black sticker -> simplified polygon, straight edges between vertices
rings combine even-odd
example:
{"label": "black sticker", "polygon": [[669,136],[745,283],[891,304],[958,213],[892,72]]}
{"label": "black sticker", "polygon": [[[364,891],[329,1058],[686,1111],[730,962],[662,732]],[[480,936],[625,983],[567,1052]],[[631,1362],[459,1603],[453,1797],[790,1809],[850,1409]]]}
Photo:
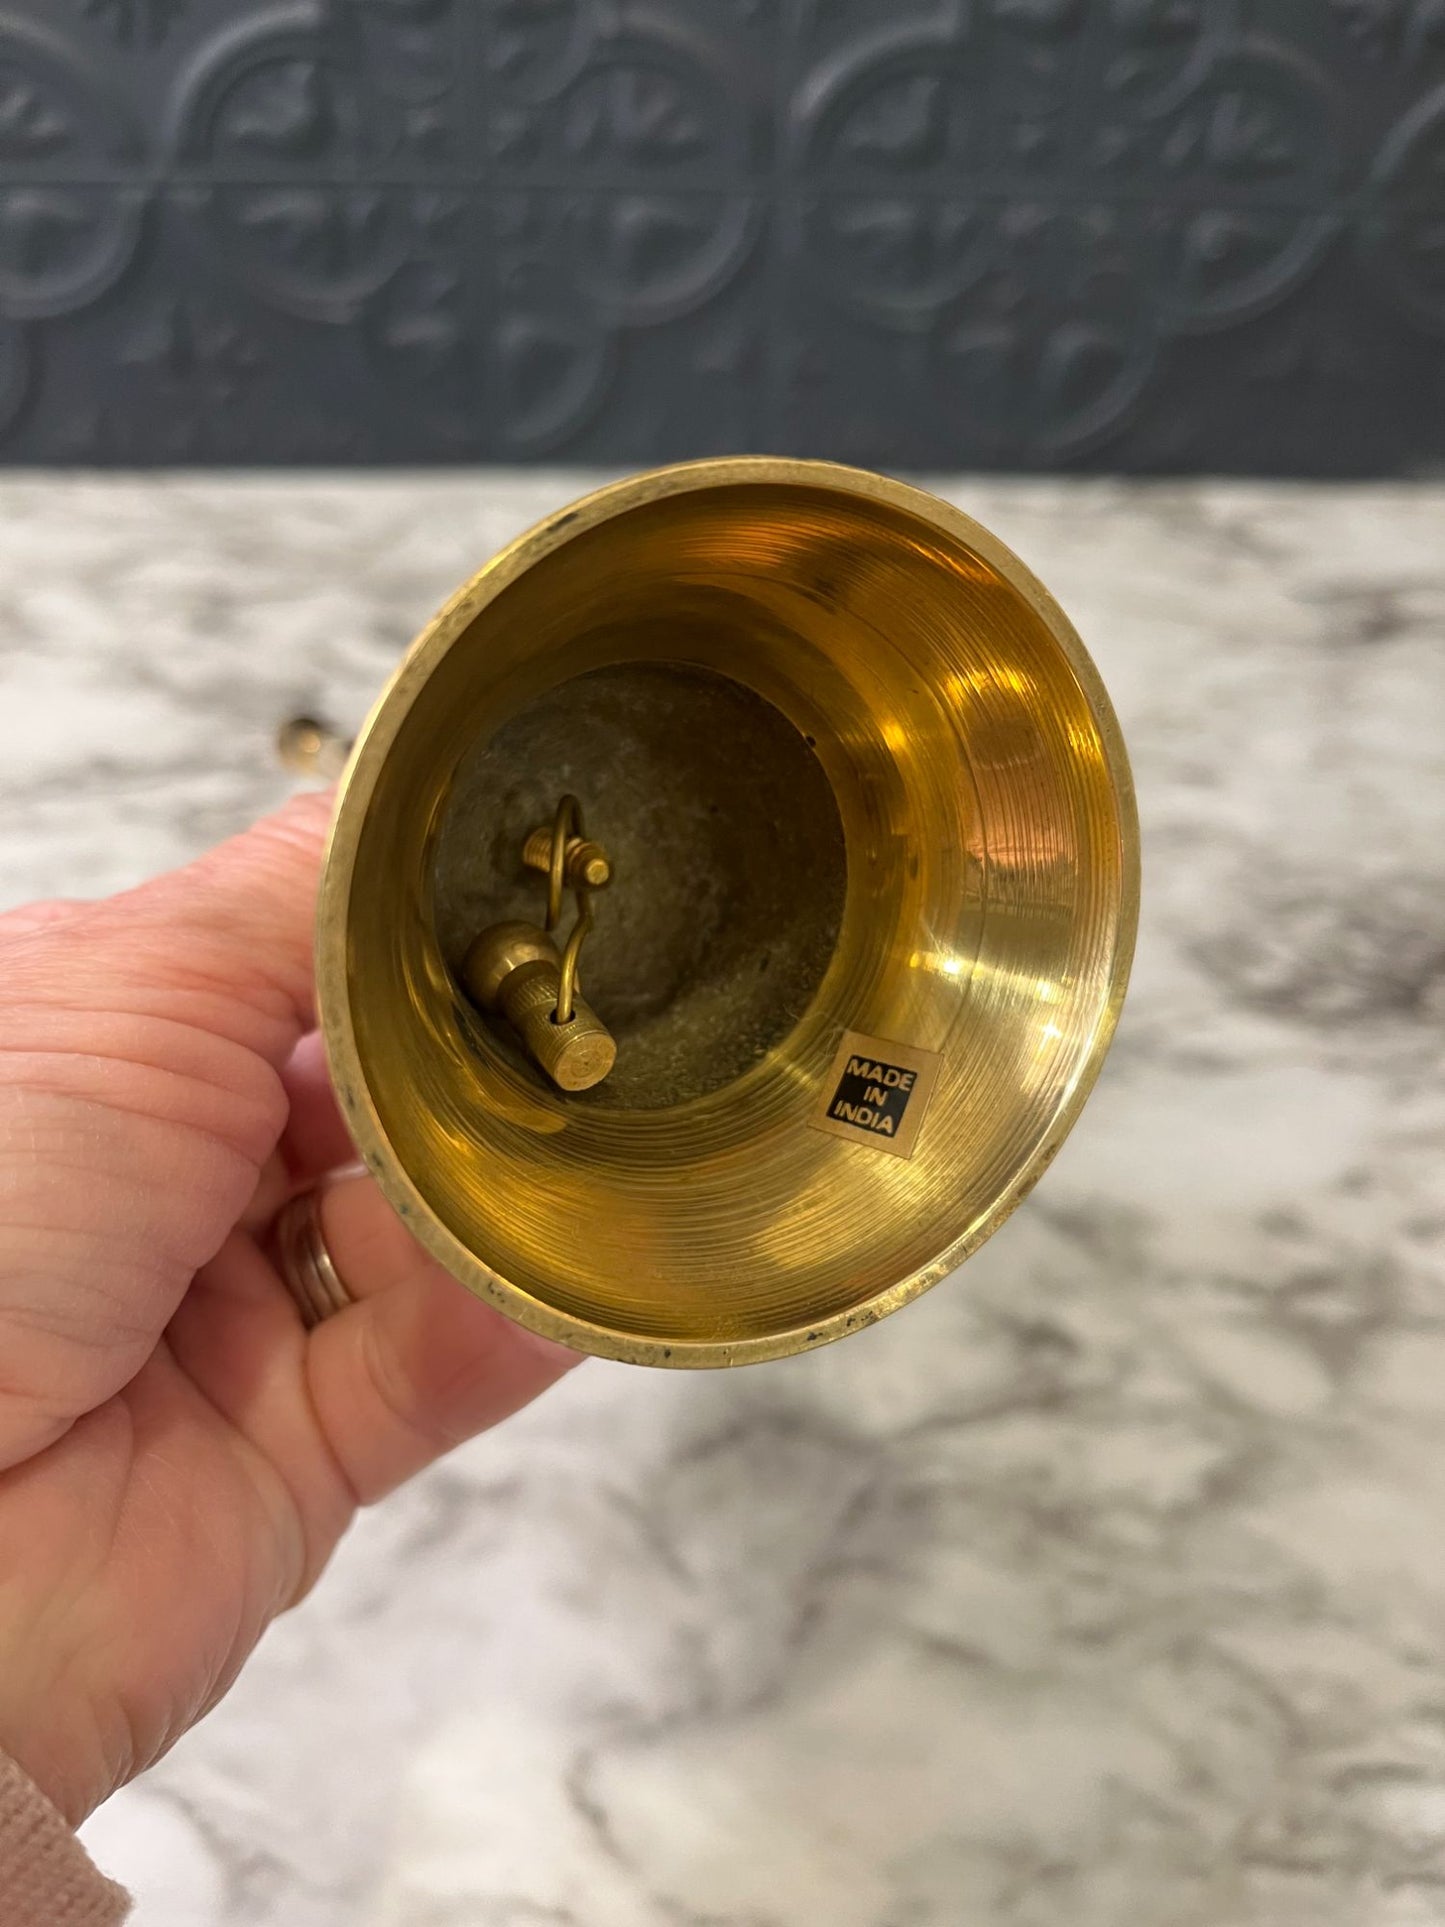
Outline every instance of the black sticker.
{"label": "black sticker", "polygon": [[917,1086],[919,1072],[862,1054],[849,1054],[826,1112],[829,1120],[847,1125],[863,1134],[898,1140],[902,1135],[907,1110]]}
{"label": "black sticker", "polygon": [[911,1158],[942,1063],[939,1054],[910,1044],[849,1032],[843,1035],[810,1122],[818,1130],[904,1158]]}

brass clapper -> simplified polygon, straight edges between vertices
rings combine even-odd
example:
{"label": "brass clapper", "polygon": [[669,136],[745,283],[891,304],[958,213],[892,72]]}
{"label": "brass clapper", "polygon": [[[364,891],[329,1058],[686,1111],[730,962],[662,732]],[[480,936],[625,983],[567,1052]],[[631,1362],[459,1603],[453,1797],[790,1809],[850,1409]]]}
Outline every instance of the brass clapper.
{"label": "brass clapper", "polygon": [[[469,949],[461,971],[466,988],[481,1008],[505,1016],[538,1066],[564,1091],[582,1091],[605,1079],[616,1059],[616,1042],[578,990],[580,950],[593,926],[592,895],[612,880],[612,862],[602,845],[586,837],[581,804],[575,795],[564,794],[550,823],[532,831],[523,844],[522,861],[548,878],[546,918],[542,928],[523,921],[502,922],[483,931]],[[277,748],[281,763],[301,775],[335,777],[344,766],[352,745],[325,724],[311,717],[293,717],[278,732]],[[569,888],[574,892],[577,918],[560,954],[552,935],[561,920],[563,897]]]}
{"label": "brass clapper", "polygon": [[[616,1043],[601,1020],[580,995],[578,981],[580,951],[593,925],[592,895],[611,881],[612,862],[601,845],[586,837],[581,806],[575,795],[561,797],[552,822],[529,833],[522,848],[523,863],[548,877],[545,927],[509,920],[484,930],[470,947],[461,970],[466,989],[482,1009],[504,1015],[537,1065],[564,1091],[583,1091],[604,1079],[616,1060]],[[553,933],[560,923],[565,890],[574,892],[577,919],[560,954]]]}

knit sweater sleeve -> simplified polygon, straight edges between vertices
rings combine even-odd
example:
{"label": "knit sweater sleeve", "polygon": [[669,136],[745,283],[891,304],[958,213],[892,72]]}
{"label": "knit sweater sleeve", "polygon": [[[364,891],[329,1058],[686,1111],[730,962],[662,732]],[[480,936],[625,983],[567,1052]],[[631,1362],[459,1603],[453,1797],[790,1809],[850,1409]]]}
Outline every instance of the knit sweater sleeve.
{"label": "knit sweater sleeve", "polygon": [[116,1927],[130,1912],[130,1901],[122,1889],[101,1875],[60,1813],[15,1763],[0,1753],[0,1921],[7,1927]]}

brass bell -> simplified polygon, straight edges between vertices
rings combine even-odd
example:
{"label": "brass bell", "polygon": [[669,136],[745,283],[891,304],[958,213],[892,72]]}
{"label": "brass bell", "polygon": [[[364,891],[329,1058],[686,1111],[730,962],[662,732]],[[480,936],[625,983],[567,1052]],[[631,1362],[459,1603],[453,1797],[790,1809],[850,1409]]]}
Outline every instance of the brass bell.
{"label": "brass bell", "polygon": [[619,482],[552,516],[488,563],[422,632],[371,715],[344,773],[320,899],[317,969],[321,1018],[338,1095],[361,1153],[417,1237],[464,1284],[531,1328],[581,1350],[652,1365],[725,1365],[801,1351],[871,1323],[945,1276],[998,1226],[1046,1167],[1091,1089],[1123,999],[1137,919],[1138,837],[1126,752],[1099,676],[1061,610],[1010,550],[953,507],[899,481],[823,463],[745,458],[687,464]]}

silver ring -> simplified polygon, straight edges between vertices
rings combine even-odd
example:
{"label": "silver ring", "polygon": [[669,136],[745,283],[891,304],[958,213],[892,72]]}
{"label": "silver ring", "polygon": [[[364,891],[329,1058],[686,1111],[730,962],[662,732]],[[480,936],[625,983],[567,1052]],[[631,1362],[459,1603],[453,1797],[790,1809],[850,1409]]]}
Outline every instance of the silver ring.
{"label": "silver ring", "polygon": [[298,1195],[283,1208],[275,1222],[274,1239],[279,1272],[308,1330],[355,1302],[339,1276],[324,1239],[320,1221],[318,1190],[310,1189]]}

